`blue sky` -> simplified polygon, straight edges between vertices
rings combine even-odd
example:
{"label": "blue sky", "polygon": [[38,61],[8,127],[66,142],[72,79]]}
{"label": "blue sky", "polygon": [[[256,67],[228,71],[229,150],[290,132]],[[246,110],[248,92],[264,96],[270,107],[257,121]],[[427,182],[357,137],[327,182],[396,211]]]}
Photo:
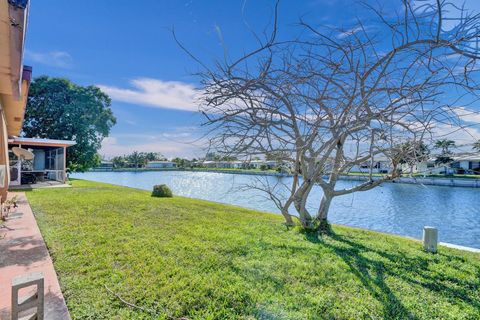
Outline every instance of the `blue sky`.
{"label": "blue sky", "polygon": [[[127,0],[84,0],[80,1],[54,0],[32,0],[31,4],[25,56],[25,63],[33,66],[34,76],[44,75],[66,77],[81,85],[98,85],[113,98],[112,108],[118,120],[109,137],[104,142],[101,153],[107,157],[128,153],[134,150],[160,152],[169,157],[177,156],[192,157],[202,156],[204,141],[200,140],[202,118],[192,100],[199,79],[191,74],[198,70],[197,64],[182,51],[173,39],[171,29],[175,28],[177,36],[187,47],[204,61],[210,63],[223,55],[225,48],[232,58],[256,46],[256,41],[249,29],[262,30],[271,24],[274,1],[260,0],[221,1],[177,0],[162,1],[158,0],[131,1]],[[299,31],[294,25],[300,17],[315,23],[348,27],[359,12],[349,0],[314,0],[298,1],[281,1],[279,12],[279,30],[283,36]],[[480,1],[470,0],[467,5],[480,8]]]}

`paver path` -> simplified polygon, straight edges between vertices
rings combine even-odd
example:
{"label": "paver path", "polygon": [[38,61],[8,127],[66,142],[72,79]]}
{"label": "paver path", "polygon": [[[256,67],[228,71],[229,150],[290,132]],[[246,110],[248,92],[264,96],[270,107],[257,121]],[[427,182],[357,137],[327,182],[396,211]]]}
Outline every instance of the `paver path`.
{"label": "paver path", "polygon": [[11,298],[11,281],[14,277],[34,272],[41,272],[44,274],[45,288],[45,320],[66,320],[70,319],[69,313],[65,303],[53,265],[52,261],[27,200],[25,193],[9,193],[9,197],[17,196],[19,200],[17,208],[10,214],[5,224],[5,227],[0,229],[0,320],[10,320]]}

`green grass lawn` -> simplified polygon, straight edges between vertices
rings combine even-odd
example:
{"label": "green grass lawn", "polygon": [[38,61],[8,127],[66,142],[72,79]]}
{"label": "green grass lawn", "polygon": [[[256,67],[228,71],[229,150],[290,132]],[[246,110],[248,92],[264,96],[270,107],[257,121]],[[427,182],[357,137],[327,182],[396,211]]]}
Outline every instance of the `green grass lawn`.
{"label": "green grass lawn", "polygon": [[[169,198],[152,198],[149,192],[111,185],[75,180],[71,189],[38,189],[26,192],[53,259],[73,319],[174,319],[183,317],[193,319],[478,319],[480,312],[480,255],[440,247],[439,254],[428,254],[422,251],[420,242],[389,235],[338,226],[333,227],[334,234],[319,239],[285,227],[280,216],[209,202],[179,197]],[[130,308],[106,290],[105,286],[127,301],[145,309]]]}

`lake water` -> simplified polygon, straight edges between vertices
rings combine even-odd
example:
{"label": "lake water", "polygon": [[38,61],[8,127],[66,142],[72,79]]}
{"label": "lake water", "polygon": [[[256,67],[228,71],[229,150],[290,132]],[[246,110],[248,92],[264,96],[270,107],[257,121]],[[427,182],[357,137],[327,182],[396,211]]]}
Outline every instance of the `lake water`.
{"label": "lake water", "polygon": [[[375,189],[334,198],[329,215],[329,220],[333,223],[341,224],[409,236],[420,239],[425,225],[438,227],[440,241],[471,247],[480,248],[480,189],[386,183]],[[271,200],[265,198],[263,192],[245,186],[258,183],[257,178],[272,185],[279,182],[290,183],[292,177],[261,177],[252,175],[178,171],[142,171],[138,172],[89,172],[72,174],[71,177],[115,184],[147,190],[151,190],[154,184],[167,184],[176,195],[225,203],[264,211],[279,212]],[[321,189],[317,187],[312,191],[309,206],[313,211],[317,207],[321,197]],[[359,182],[349,181],[339,181],[339,188],[351,186]]]}

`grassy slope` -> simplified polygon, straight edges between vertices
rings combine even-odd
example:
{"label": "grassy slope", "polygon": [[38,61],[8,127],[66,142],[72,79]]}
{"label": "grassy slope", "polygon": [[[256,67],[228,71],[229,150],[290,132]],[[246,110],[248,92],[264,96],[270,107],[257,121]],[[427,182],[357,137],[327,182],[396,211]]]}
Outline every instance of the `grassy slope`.
{"label": "grassy slope", "polygon": [[[418,318],[473,319],[480,315],[480,255],[442,248],[439,254],[428,254],[421,251],[420,243],[398,237],[344,227],[334,227],[335,234],[320,240],[309,238],[295,230],[286,230],[279,216],[208,202],[178,197],[171,199],[151,198],[148,192],[110,185],[77,180],[73,182],[74,188],[33,190],[27,194],[53,258],[73,319],[171,319],[182,316],[192,319],[314,319],[327,318],[346,319],[377,318],[394,319]],[[126,300],[152,310],[147,312],[129,309],[105,289],[104,284]]]}

